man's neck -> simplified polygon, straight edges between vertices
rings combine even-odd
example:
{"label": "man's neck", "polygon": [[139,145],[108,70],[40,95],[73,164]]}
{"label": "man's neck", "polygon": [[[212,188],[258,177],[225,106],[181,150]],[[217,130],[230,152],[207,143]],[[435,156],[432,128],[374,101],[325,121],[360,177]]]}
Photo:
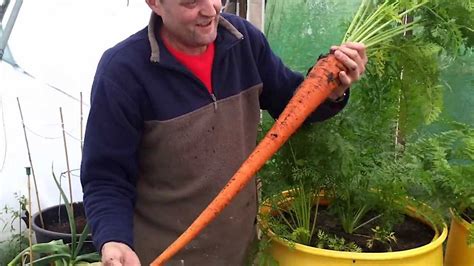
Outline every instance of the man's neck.
{"label": "man's neck", "polygon": [[163,27],[161,30],[160,35],[161,33],[161,38],[165,39],[166,43],[176,50],[189,55],[199,55],[203,53],[207,50],[208,45],[206,45],[195,47],[190,47],[185,45],[180,42],[171,34]]}

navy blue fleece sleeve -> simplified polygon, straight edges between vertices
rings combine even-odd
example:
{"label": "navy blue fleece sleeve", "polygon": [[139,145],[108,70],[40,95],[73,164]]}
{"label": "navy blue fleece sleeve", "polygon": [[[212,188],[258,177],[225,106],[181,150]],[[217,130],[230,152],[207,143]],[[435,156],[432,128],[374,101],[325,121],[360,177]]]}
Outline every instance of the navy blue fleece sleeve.
{"label": "navy blue fleece sleeve", "polygon": [[[254,38],[259,41],[254,41],[254,51],[259,69],[259,73],[263,83],[263,91],[260,100],[261,108],[268,111],[276,119],[283,110],[293,95],[296,89],[304,79],[304,76],[287,68],[283,63],[280,58],[273,53],[268,42],[263,34],[253,27],[249,26],[248,32]],[[311,122],[322,121],[333,116],[343,109],[347,102],[348,98],[348,93],[346,97],[342,102],[334,103],[327,101],[320,105],[306,121]]]}
{"label": "navy blue fleece sleeve", "polygon": [[[81,169],[81,179],[84,195],[84,204],[88,221],[91,227],[95,246],[100,249],[104,243],[111,241],[121,242],[133,247],[133,213],[136,194],[135,187],[138,170],[137,151],[140,139],[143,119],[137,99],[104,74],[100,65],[93,84],[91,100],[91,108],[87,124]],[[120,83],[124,88],[128,85]]]}

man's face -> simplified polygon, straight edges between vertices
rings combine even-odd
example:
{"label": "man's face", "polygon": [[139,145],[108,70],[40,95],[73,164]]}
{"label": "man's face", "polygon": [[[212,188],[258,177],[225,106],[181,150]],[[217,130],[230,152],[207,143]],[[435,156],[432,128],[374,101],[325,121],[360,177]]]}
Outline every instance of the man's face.
{"label": "man's face", "polygon": [[155,4],[152,0],[147,2],[152,10],[162,18],[163,22],[163,34],[172,45],[185,52],[194,51],[199,51],[206,48],[208,44],[212,43],[216,39],[219,14],[222,6],[221,0],[154,0]]}

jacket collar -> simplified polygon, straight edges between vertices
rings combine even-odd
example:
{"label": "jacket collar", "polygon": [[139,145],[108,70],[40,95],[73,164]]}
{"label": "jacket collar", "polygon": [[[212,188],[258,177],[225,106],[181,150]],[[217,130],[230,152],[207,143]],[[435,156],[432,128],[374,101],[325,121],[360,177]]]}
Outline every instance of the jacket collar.
{"label": "jacket collar", "polygon": [[[150,61],[154,63],[160,63],[160,46],[158,41],[159,35],[157,37],[158,30],[161,26],[162,22],[161,18],[152,11],[149,22],[148,29],[148,37],[151,49]],[[222,35],[222,29],[226,31],[232,35],[234,40],[239,40],[243,39],[242,33],[237,30],[230,22],[221,15],[219,15],[218,31],[218,36],[216,41],[220,41],[222,39],[219,35]]]}

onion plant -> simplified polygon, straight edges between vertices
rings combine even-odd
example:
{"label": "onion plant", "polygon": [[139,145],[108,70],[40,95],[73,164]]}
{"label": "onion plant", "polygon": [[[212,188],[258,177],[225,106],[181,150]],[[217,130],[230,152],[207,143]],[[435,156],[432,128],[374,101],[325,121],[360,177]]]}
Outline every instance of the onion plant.
{"label": "onion plant", "polygon": [[[7,266],[26,265],[42,265],[69,266],[78,265],[87,262],[95,262],[100,261],[100,257],[97,252],[80,255],[80,252],[86,239],[89,234],[89,227],[87,223],[79,238],[78,235],[72,207],[67,197],[59,183],[53,171],[52,173],[54,181],[57,186],[64,201],[67,212],[69,224],[71,232],[71,238],[72,240],[70,244],[64,243],[63,240],[55,240],[48,243],[39,243],[27,248],[18,254]],[[27,261],[27,255],[30,253],[30,249],[36,258],[32,261]]]}

